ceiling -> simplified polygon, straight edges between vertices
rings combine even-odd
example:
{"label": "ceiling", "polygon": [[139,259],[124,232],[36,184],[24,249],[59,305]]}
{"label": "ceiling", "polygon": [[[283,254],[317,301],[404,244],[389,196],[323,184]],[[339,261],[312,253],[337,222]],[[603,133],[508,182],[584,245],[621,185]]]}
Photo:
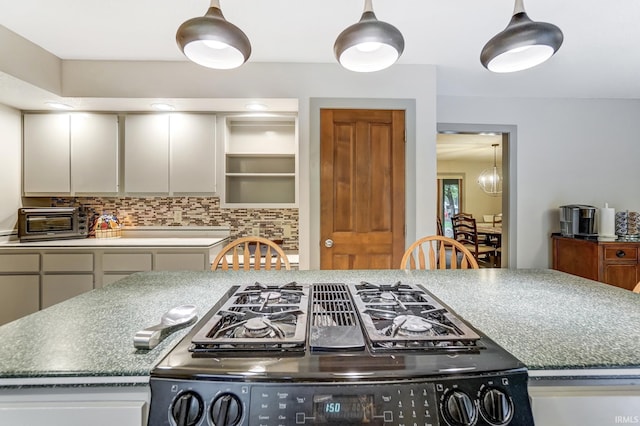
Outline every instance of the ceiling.
{"label": "ceiling", "polygon": [[[373,6],[378,19],[395,25],[405,36],[405,50],[398,64],[431,64],[437,66],[437,91],[440,96],[597,98],[640,99],[640,56],[638,52],[640,4],[638,0],[617,0],[613,2],[598,0],[526,0],[525,7],[531,19],[550,22],[560,27],[564,34],[564,42],[558,53],[547,62],[535,68],[511,74],[495,74],[483,69],[478,58],[485,43],[508,24],[513,8],[513,0],[457,0],[437,1],[415,0],[373,0]],[[210,0],[0,0],[0,24],[62,59],[73,60],[145,60],[187,61],[175,43],[175,33],[180,24],[189,18],[205,15]],[[252,43],[250,62],[279,62],[336,63],[333,53],[333,43],[341,31],[358,20],[362,12],[364,0],[221,0],[221,7],[226,18],[244,31]],[[440,134],[437,143],[438,158],[442,160],[468,160],[491,161],[493,157],[492,143],[499,142],[500,136],[448,135]],[[42,101],[52,97],[49,93],[0,72],[0,102],[22,109],[41,109]],[[73,102],[78,107],[133,111],[147,108],[154,99],[78,99]],[[209,99],[173,99],[177,109],[242,111],[247,100]],[[263,99],[262,102],[279,111],[297,111],[297,99]]]}
{"label": "ceiling", "polygon": [[[494,74],[484,69],[479,62],[479,54],[484,44],[507,25],[513,9],[513,0],[457,0],[437,1],[415,0],[374,0],[373,5],[378,19],[391,23],[404,34],[406,46],[399,64],[433,64],[437,66],[438,95],[532,97],[640,98],[640,55],[636,53],[640,30],[637,19],[640,15],[640,2],[636,0],[617,0],[613,2],[598,0],[528,0],[524,5],[531,19],[554,23],[564,31],[565,43],[551,60],[533,69],[511,74]],[[185,60],[175,43],[175,31],[184,20],[205,14],[209,0],[0,0],[0,24],[40,46],[62,59],[85,60]],[[251,40],[253,51],[249,62],[292,62],[335,63],[332,47],[338,33],[359,19],[363,8],[363,0],[221,0],[221,7],[227,19],[241,28]]]}
{"label": "ceiling", "polygon": [[493,144],[497,144],[496,151],[497,163],[501,165],[502,149],[502,134],[471,134],[457,133],[453,134],[445,133],[438,133],[436,141],[437,161],[470,161],[486,163],[488,168],[492,163],[494,158],[494,151]]}

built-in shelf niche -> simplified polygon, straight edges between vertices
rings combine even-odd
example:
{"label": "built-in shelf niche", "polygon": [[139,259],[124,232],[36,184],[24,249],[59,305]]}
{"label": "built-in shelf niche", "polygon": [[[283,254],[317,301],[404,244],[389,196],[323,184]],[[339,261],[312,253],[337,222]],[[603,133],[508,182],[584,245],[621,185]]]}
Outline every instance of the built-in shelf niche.
{"label": "built-in shelf niche", "polygon": [[226,118],[226,130],[224,164],[225,170],[225,192],[222,205],[242,207],[295,207],[297,203],[297,177],[298,171],[297,154],[298,148],[297,119],[294,115],[260,117],[232,116]]}

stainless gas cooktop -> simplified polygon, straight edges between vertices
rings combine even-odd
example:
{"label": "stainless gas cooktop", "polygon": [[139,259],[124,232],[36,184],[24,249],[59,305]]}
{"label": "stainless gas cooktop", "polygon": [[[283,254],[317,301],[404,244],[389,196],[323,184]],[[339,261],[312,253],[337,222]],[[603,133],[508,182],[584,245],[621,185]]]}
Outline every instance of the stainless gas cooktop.
{"label": "stainless gas cooktop", "polygon": [[465,321],[422,286],[402,283],[363,283],[255,283],[234,287],[153,370],[151,377],[152,398],[149,425],[323,425],[331,423],[357,425],[533,425],[527,391],[527,371],[523,364]]}

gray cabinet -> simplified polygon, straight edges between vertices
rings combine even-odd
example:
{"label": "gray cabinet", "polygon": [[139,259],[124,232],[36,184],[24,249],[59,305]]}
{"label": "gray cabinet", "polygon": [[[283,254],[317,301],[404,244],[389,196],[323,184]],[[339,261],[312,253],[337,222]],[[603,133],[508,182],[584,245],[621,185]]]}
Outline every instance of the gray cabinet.
{"label": "gray cabinet", "polygon": [[[0,325],[53,305],[91,290],[109,285],[133,273],[151,271],[202,271],[209,270],[213,259],[225,242],[222,238],[213,242],[211,246],[192,246],[179,243],[171,247],[165,247],[151,243],[146,246],[91,247],[58,247],[8,248],[0,250]],[[178,237],[176,241],[186,241]]]}
{"label": "gray cabinet", "polygon": [[39,300],[40,288],[40,256],[36,253],[13,253],[9,254],[0,255],[0,325],[4,324],[39,310],[40,308]]}
{"label": "gray cabinet", "polygon": [[117,193],[119,188],[118,181],[118,117],[113,114],[83,114],[71,114],[71,193],[91,194],[96,193]]}
{"label": "gray cabinet", "polygon": [[24,131],[23,146],[23,191],[25,195],[47,195],[54,194],[65,195],[107,193],[118,193],[118,117],[114,114],[69,113],[59,114],[42,114],[30,113],[23,116]]}
{"label": "gray cabinet", "polygon": [[24,114],[23,119],[23,190],[24,194],[35,193],[49,193],[66,194],[71,192],[70,177],[70,161],[69,114]]}
{"label": "gray cabinet", "polygon": [[210,114],[195,114],[174,113],[170,114],[128,114],[125,121],[125,193],[158,193],[162,194],[185,193],[203,193],[214,194],[215,188],[215,116]]}
{"label": "gray cabinet", "polygon": [[169,114],[142,114],[140,115],[126,115],[125,122],[124,150],[125,154],[124,176],[124,191],[128,193],[167,193],[169,189]]}
{"label": "gray cabinet", "polygon": [[41,308],[43,309],[91,290],[94,288],[94,254],[90,252],[77,252],[52,253],[42,252],[42,261],[41,268],[42,272],[41,291]]}

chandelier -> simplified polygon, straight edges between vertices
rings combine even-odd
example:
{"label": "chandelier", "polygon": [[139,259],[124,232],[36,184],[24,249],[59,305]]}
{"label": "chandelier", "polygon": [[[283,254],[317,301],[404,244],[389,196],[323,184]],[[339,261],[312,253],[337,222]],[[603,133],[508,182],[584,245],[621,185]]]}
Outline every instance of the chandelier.
{"label": "chandelier", "polygon": [[480,186],[485,193],[491,196],[500,196],[502,193],[502,183],[503,179],[499,169],[498,169],[496,161],[496,156],[497,148],[499,144],[491,144],[494,149],[494,159],[493,166],[482,171],[479,176],[477,180],[478,185]]}

